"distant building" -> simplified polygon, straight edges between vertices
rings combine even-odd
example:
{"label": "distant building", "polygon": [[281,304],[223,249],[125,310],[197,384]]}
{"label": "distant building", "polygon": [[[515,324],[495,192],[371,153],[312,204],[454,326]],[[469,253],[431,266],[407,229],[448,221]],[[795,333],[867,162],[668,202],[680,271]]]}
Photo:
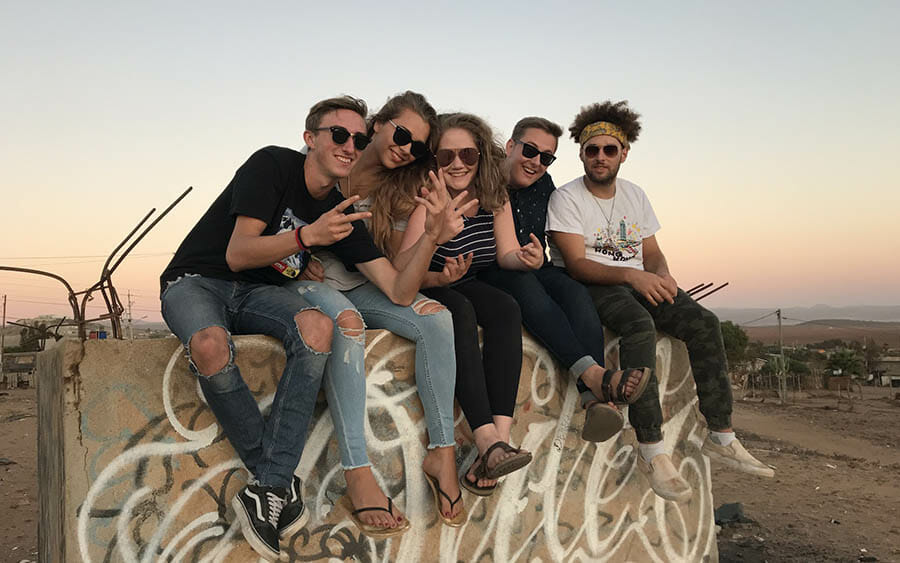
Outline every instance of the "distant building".
{"label": "distant building", "polygon": [[875,372],[881,376],[882,385],[888,385],[894,387],[900,387],[900,356],[883,356],[876,361],[875,368]]}

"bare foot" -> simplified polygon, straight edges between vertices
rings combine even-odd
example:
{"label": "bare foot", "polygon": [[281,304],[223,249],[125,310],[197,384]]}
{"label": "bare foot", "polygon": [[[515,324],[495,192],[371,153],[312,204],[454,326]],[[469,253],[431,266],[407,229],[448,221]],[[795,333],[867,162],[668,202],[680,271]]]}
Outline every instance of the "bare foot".
{"label": "bare foot", "polygon": [[[355,509],[373,507],[388,508],[388,499],[377,483],[369,466],[348,470],[344,473],[348,488],[348,494]],[[404,525],[405,517],[394,504],[392,515],[385,511],[378,510],[374,511],[366,511],[359,513],[357,517],[364,523],[385,528],[395,528]]]}
{"label": "bare foot", "polygon": [[[423,462],[423,470],[429,475],[438,479],[440,488],[452,499],[458,498],[460,494],[457,478],[457,472],[455,463],[454,446],[435,448],[428,451]],[[447,518],[453,518],[463,509],[462,502],[458,502],[452,507],[447,499],[441,496],[441,513]]]}

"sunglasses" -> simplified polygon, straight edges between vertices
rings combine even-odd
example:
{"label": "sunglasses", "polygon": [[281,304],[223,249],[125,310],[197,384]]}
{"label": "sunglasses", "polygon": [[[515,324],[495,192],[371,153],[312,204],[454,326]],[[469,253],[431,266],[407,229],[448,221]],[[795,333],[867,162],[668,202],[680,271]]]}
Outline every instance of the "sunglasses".
{"label": "sunglasses", "polygon": [[429,151],[425,143],[421,141],[414,141],[411,132],[401,125],[397,124],[391,120],[388,121],[395,127],[395,130],[392,138],[394,143],[399,146],[403,146],[411,144],[410,150],[410,154],[417,160],[428,155]]}
{"label": "sunglasses", "polygon": [[597,145],[587,145],[584,149],[585,156],[589,158],[593,158],[598,156],[601,149],[606,157],[613,158],[619,153],[619,147],[614,144],[608,144],[601,147]]}
{"label": "sunglasses", "polygon": [[[341,126],[332,126],[328,127],[315,128],[315,131],[319,131],[330,130],[333,142],[338,145],[344,145],[351,136],[350,132],[345,128]],[[367,147],[371,140],[368,136],[363,133],[354,133],[352,135],[354,147],[358,150],[361,151]]]}
{"label": "sunglasses", "polygon": [[514,140],[514,142],[522,145],[522,155],[527,159],[531,159],[540,154],[540,163],[544,166],[550,166],[555,161],[557,157],[548,151],[541,151],[535,146],[529,143],[519,140]]}
{"label": "sunglasses", "polygon": [[435,154],[438,166],[442,168],[450,165],[455,159],[458,156],[462,163],[468,166],[472,166],[479,162],[480,153],[476,148],[471,147],[460,149],[439,149]]}

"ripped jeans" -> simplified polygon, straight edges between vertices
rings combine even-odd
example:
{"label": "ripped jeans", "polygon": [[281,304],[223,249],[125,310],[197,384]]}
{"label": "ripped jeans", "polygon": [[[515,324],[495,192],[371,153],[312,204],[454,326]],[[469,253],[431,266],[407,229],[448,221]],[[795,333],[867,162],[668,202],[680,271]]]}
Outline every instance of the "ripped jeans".
{"label": "ripped jeans", "polygon": [[[385,329],[416,343],[416,385],[422,403],[429,436],[429,448],[454,446],[454,423],[453,414],[456,365],[453,344],[452,320],[449,311],[423,312],[422,307],[437,304],[421,295],[417,296],[412,307],[396,305],[370,281],[347,292],[323,291],[322,284],[314,282],[292,282],[291,287],[333,319],[348,310],[360,313],[368,328]],[[332,357],[326,366],[324,384],[337,436],[343,469],[349,469],[369,465],[365,444],[366,391],[364,353],[365,339],[351,336],[337,324],[332,343]]]}
{"label": "ripped jeans", "polygon": [[354,304],[370,329],[385,329],[415,343],[415,378],[417,389],[424,411],[424,416],[429,436],[428,449],[455,446],[453,409],[456,380],[456,362],[454,350],[454,337],[451,313],[439,303],[420,294],[416,296],[411,306],[396,305],[371,281],[343,293]]}
{"label": "ripped jeans", "polygon": [[[198,376],[203,395],[228,439],[251,474],[263,486],[288,487],[300,459],[329,352],[319,352],[307,347],[294,316],[313,307],[295,291],[272,285],[225,280],[189,275],[170,283],[161,295],[163,319],[184,345],[192,372]],[[262,415],[256,401],[234,362],[233,334],[265,334],[279,339],[285,347],[286,361],[267,419]],[[229,352],[227,363],[219,372],[209,376],[200,374],[190,355],[190,342],[196,333],[208,327],[221,327],[225,331]]]}

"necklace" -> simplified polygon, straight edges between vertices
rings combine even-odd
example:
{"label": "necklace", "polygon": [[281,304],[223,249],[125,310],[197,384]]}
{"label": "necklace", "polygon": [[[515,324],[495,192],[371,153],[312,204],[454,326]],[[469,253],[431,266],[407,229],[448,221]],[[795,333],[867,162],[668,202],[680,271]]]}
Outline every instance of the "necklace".
{"label": "necklace", "polygon": [[611,224],[612,218],[614,217],[614,213],[617,191],[613,194],[612,203],[609,215],[606,214],[599,202],[597,196],[588,190],[593,200],[606,221],[606,227],[603,232],[606,234],[607,241],[611,242],[615,239],[613,230]]}

